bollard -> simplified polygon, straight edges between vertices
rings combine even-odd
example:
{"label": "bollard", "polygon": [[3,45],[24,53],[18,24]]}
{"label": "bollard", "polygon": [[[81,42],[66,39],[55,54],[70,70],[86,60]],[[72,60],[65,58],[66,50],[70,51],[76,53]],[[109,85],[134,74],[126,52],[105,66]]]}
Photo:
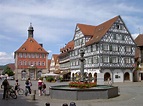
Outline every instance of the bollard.
{"label": "bollard", "polygon": [[36,90],[33,90],[33,94],[35,95],[36,94]]}
{"label": "bollard", "polygon": [[71,102],[70,105],[71,106],[76,106],[75,102]]}
{"label": "bollard", "polygon": [[67,105],[69,104],[65,103],[61,106],[69,106]]}
{"label": "bollard", "polygon": [[32,94],[31,96],[33,101],[34,99],[35,101],[35,94]]}
{"label": "bollard", "polygon": [[49,106],[50,106],[50,103],[47,103],[44,105]]}

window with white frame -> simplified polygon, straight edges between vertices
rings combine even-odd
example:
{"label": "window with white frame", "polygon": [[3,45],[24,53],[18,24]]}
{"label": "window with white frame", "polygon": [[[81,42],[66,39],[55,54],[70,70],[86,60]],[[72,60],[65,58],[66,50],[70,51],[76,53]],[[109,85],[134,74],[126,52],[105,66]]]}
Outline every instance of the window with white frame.
{"label": "window with white frame", "polygon": [[103,62],[105,63],[109,63],[109,57],[107,56],[103,56]]}
{"label": "window with white frame", "polygon": [[45,64],[45,62],[42,62],[42,66],[46,65]]}
{"label": "window with white frame", "polygon": [[96,51],[96,44],[92,45],[92,50],[95,51]]}
{"label": "window with white frame", "polygon": [[122,40],[122,36],[120,34],[116,34],[117,41],[118,40]]}
{"label": "window with white frame", "polygon": [[19,53],[19,57],[22,58],[22,53]]}
{"label": "window with white frame", "polygon": [[89,57],[88,60],[88,64],[92,64],[92,57]]}
{"label": "window with white frame", "polygon": [[135,63],[135,59],[133,58],[131,58],[131,62],[134,64]]}
{"label": "window with white frame", "polygon": [[40,66],[41,65],[39,60],[38,65]]}
{"label": "window with white frame", "polygon": [[77,59],[76,61],[76,66],[80,65],[79,64],[79,61]]}
{"label": "window with white frame", "polygon": [[118,46],[116,45],[112,45],[112,51],[118,51]]}
{"label": "window with white frame", "polygon": [[112,63],[118,63],[118,57],[112,57]]}
{"label": "window with white frame", "polygon": [[26,53],[23,53],[23,57],[26,58]]}
{"label": "window with white frame", "polygon": [[93,59],[93,63],[98,63],[98,56],[94,56]]}
{"label": "window with white frame", "polygon": [[124,60],[126,61],[124,62],[128,64],[131,63],[131,59],[128,57],[127,56]]}
{"label": "window with white frame", "polygon": [[42,54],[42,58],[45,58],[45,54]]}
{"label": "window with white frame", "polygon": [[88,45],[87,50],[88,53],[91,52],[91,46],[89,46]]}
{"label": "window with white frame", "polygon": [[79,55],[78,54],[78,50],[76,48],[75,52],[75,56]]}
{"label": "window with white frame", "polygon": [[19,65],[22,65],[22,63],[23,62],[19,61]]}
{"label": "window with white frame", "polygon": [[103,50],[107,51],[108,49],[109,51],[109,45],[107,44],[103,44]]}
{"label": "window with white frame", "polygon": [[130,46],[126,46],[125,50],[126,48],[126,52],[131,52],[131,47]]}
{"label": "window with white frame", "polygon": [[116,34],[114,32],[113,35],[113,40],[117,40]]}
{"label": "window with white frame", "polygon": [[76,61],[73,61],[73,66],[75,66],[76,65]]}

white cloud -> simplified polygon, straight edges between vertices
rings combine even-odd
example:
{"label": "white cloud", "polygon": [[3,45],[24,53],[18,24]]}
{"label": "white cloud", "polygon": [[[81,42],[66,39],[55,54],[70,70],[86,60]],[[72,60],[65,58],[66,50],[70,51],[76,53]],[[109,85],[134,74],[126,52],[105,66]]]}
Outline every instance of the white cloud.
{"label": "white cloud", "polygon": [[[48,50],[50,54],[51,53],[56,53],[60,51],[60,47],[65,46],[63,45],[71,40],[72,40],[74,33],[76,24],[79,23],[95,25],[97,25],[106,21],[109,19],[113,18],[114,16],[121,15],[122,18],[133,37],[133,38],[136,36],[135,33],[139,33],[138,28],[140,28],[140,32],[143,33],[142,22],[143,24],[142,15],[142,5],[140,7],[139,4],[135,2],[137,1],[131,1],[127,0],[123,2],[122,1],[114,0],[108,0],[108,3],[103,0],[48,0],[27,0],[25,3],[25,0],[2,0],[4,1],[0,1],[0,15],[1,13],[0,22],[0,41],[1,39],[0,46],[0,51],[5,51],[5,52],[7,56],[3,56],[3,58],[10,58],[9,55],[11,56],[12,62],[13,60],[13,56],[8,52],[14,52],[15,48],[19,48],[24,41],[26,41],[27,36],[27,30],[29,26],[29,24],[31,21],[34,28],[34,37],[38,42],[43,43],[45,50]],[[140,4],[143,4],[141,2],[140,0]],[[5,47],[2,46],[5,45]]]}
{"label": "white cloud", "polygon": [[0,65],[4,65],[10,63],[14,63],[14,60],[13,53],[0,52]]}

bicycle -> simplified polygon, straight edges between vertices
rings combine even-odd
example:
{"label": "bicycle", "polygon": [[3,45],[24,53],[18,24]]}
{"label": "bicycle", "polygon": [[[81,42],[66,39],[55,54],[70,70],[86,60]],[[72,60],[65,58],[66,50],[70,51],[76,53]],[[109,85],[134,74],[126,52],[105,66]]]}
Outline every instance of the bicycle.
{"label": "bicycle", "polygon": [[29,95],[27,94],[29,93],[30,95],[30,92],[28,86],[26,86],[25,89],[25,96]]}
{"label": "bicycle", "polygon": [[21,89],[19,84],[17,88],[17,92],[19,95],[23,95],[24,94],[24,90],[22,88]]}
{"label": "bicycle", "polygon": [[15,90],[14,91],[13,86],[9,86],[9,88],[7,90],[6,94],[6,98],[8,98],[12,97],[13,99],[17,99],[17,96]]}

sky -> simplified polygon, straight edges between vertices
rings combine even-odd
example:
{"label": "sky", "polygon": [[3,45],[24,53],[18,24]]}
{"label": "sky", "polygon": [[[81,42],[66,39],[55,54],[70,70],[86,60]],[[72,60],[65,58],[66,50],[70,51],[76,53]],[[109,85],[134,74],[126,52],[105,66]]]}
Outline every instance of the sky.
{"label": "sky", "polygon": [[10,63],[14,63],[14,53],[17,49],[21,47],[23,43],[27,40],[28,36],[28,28],[31,22],[34,29],[34,38],[38,43],[42,43],[45,50],[49,52],[48,58],[51,59],[52,54],[60,54],[60,48],[64,47],[67,43],[73,39],[76,26],[77,23],[92,25],[96,26],[116,16],[120,15],[129,31],[134,39],[140,34],[143,33],[143,5],[142,7],[143,1],[141,0],[0,0],[0,65],[5,65]]}

